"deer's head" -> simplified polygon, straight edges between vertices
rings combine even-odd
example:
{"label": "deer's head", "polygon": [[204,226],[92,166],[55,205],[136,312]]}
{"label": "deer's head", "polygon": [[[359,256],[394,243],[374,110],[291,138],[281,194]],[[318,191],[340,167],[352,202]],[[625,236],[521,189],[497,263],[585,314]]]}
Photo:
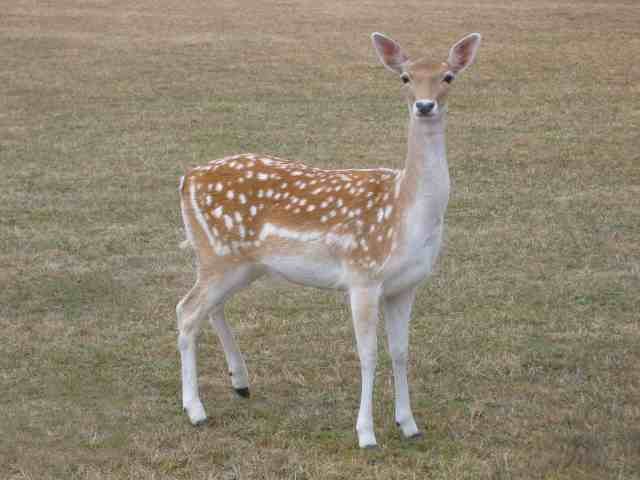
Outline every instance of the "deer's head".
{"label": "deer's head", "polygon": [[438,62],[428,58],[422,58],[412,62],[398,44],[390,38],[380,33],[372,33],[372,40],[379,59],[387,68],[398,75],[403,83],[403,90],[408,103],[410,114],[413,118],[426,120],[440,118],[446,111],[446,99],[452,85],[459,74],[473,63],[481,38],[480,33],[473,33],[466,36],[452,46],[446,61]]}

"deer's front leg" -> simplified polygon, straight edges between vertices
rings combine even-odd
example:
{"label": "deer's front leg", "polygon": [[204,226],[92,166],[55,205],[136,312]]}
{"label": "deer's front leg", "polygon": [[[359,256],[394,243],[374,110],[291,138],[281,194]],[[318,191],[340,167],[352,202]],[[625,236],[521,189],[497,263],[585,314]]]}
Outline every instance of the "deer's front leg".
{"label": "deer's front leg", "polygon": [[412,307],[415,297],[416,289],[412,289],[391,297],[385,298],[383,305],[386,329],[394,376],[395,404],[395,420],[405,438],[418,438],[422,436],[416,425],[411,409],[407,376],[409,332],[409,324]]}
{"label": "deer's front leg", "polygon": [[370,448],[377,446],[373,424],[373,390],[377,357],[377,334],[376,330],[378,315],[379,298],[381,289],[378,285],[374,287],[357,287],[350,290],[350,300],[358,352],[361,365],[361,400],[356,427],[360,448]]}

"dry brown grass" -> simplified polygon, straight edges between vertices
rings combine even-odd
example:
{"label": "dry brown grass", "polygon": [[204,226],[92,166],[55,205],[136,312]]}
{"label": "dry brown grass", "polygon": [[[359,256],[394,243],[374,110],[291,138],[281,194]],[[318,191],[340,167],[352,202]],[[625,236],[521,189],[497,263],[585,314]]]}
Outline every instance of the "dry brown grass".
{"label": "dry brown grass", "polygon": [[[0,18],[0,153],[3,177],[0,204],[0,479],[192,478],[231,479],[471,478],[640,479],[640,125],[639,8],[636,1],[478,1],[464,4],[456,0],[392,2],[362,1],[59,1],[53,2],[5,1]],[[228,310],[252,373],[254,398],[247,402],[232,398],[218,341],[207,331],[200,341],[202,394],[212,420],[206,428],[193,429],[180,410],[178,361],[175,345],[174,305],[194,281],[190,255],[176,249],[181,238],[176,181],[185,167],[232,152],[262,151],[326,166],[400,165],[404,152],[406,114],[394,79],[376,61],[367,35],[376,29],[393,35],[411,52],[431,51],[441,56],[461,34],[477,30],[485,35],[478,62],[459,83],[450,104],[449,154],[454,185],[448,218],[447,248],[436,277],[421,291],[412,328],[412,391],[416,417],[428,433],[424,442],[410,445],[399,440],[392,418],[392,387],[388,357],[382,353],[376,392],[376,422],[382,449],[374,454],[358,451],[353,428],[359,393],[357,361],[348,314],[338,294],[261,284],[238,296]]]}

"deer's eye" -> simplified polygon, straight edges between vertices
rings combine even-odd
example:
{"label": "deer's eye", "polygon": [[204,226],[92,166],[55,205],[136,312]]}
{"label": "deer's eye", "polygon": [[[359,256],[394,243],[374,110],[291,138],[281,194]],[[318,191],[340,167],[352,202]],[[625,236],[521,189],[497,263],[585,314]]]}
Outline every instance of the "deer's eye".
{"label": "deer's eye", "polygon": [[454,79],[455,77],[452,73],[448,73],[443,77],[443,81],[447,83],[451,83]]}
{"label": "deer's eye", "polygon": [[400,77],[403,83],[406,84],[410,82],[410,78],[408,74],[404,73],[406,74],[402,74]]}

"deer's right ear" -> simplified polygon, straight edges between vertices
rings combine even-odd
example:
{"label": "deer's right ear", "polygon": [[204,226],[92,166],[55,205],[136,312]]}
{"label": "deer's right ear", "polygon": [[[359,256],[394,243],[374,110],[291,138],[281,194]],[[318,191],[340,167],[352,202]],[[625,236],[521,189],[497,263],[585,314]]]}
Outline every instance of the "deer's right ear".
{"label": "deer's right ear", "polygon": [[378,32],[374,32],[371,36],[375,50],[381,62],[390,70],[398,74],[402,74],[403,70],[402,65],[408,62],[409,58],[402,50],[400,46],[393,40]]}

